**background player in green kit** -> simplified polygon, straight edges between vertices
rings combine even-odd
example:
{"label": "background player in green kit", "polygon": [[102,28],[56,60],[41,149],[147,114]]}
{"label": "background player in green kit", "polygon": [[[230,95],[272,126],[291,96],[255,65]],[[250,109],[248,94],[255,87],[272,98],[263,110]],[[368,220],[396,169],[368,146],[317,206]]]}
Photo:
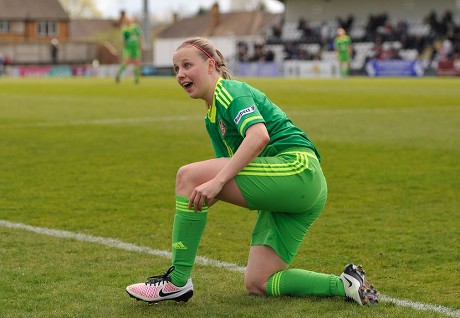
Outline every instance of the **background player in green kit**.
{"label": "background player in green kit", "polygon": [[176,179],[176,209],[172,233],[172,265],[165,274],[151,277],[147,282],[130,285],[125,289],[132,297],[149,302],[166,300],[187,301],[193,294],[193,284],[190,278],[198,247],[206,222],[209,208],[219,199],[252,210],[257,210],[258,216],[253,232],[245,276],[245,284],[249,293],[258,295],[279,296],[286,295],[302,297],[307,295],[348,297],[362,305],[377,303],[378,294],[368,283],[360,266],[348,264],[340,277],[306,270],[289,268],[307,231],[323,209],[327,198],[327,184],[320,165],[320,154],[306,134],[291,122],[283,111],[272,102],[265,94],[243,82],[232,80],[221,52],[204,38],[194,38],[183,42],[174,53],[173,62],[177,81],[191,98],[205,100],[207,112],[205,122],[217,158],[185,165],[179,169]]}
{"label": "background player in green kit", "polygon": [[134,64],[134,72],[135,82],[139,84],[140,75],[140,71],[142,52],[142,31],[140,27],[137,23],[134,23],[132,17],[125,16],[123,20],[122,26],[123,48],[123,60],[117,73],[116,78],[116,82],[118,83],[123,73],[127,67],[130,63]]}
{"label": "background player in green kit", "polygon": [[334,41],[334,47],[338,55],[338,59],[340,72],[340,77],[345,77],[349,75],[350,70],[350,66],[352,54],[352,48],[351,41],[350,37],[346,33],[346,31],[342,28],[337,28],[337,36]]}

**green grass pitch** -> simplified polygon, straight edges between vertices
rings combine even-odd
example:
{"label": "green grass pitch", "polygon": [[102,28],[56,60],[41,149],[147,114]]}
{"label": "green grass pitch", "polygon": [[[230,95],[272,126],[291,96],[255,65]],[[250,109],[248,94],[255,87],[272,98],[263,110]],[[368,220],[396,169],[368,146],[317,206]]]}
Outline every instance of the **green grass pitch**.
{"label": "green grass pitch", "polygon": [[[0,223],[0,317],[364,317],[460,317],[460,78],[394,79],[351,78],[346,80],[270,79],[245,79],[249,83],[263,91],[288,114],[292,120],[306,131],[321,152],[329,189],[327,206],[305,239],[293,266],[338,275],[348,262],[362,263],[370,280],[383,295],[416,305],[409,307],[386,300],[373,307],[360,307],[337,298],[266,298],[247,296],[242,273],[223,268],[198,264],[194,270],[195,296],[186,304],[167,302],[152,306],[131,299],[124,291],[126,285],[163,273],[170,264],[167,258],[80,240],[76,237],[58,237],[5,226],[11,223],[116,240],[161,251],[170,251],[170,236],[174,211],[174,186],[176,170],[183,164],[213,157],[212,148],[204,127],[205,102],[189,99],[172,78],[144,78],[138,86],[129,77],[117,86],[112,79],[22,79],[0,78]],[[245,267],[255,213],[220,202],[211,209],[198,254],[209,259]]]}

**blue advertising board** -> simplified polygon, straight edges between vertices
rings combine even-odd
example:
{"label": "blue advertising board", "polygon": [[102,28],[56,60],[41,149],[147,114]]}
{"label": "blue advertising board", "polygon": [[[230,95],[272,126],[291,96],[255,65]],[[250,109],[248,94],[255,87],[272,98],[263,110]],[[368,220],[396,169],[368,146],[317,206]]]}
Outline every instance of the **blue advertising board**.
{"label": "blue advertising board", "polygon": [[383,61],[375,60],[370,60],[366,65],[366,70],[368,75],[372,77],[382,76],[395,77],[410,77],[423,76],[424,72],[423,67],[419,61],[395,60],[387,60]]}
{"label": "blue advertising board", "polygon": [[282,76],[282,70],[283,66],[282,63],[272,62],[268,62],[264,63],[238,63],[235,74],[242,77],[278,77]]}

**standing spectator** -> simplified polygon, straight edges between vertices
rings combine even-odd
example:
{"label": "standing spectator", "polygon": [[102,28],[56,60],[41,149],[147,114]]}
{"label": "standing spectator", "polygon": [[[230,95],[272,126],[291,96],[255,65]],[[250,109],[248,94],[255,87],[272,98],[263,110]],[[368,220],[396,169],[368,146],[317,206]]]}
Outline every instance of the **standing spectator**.
{"label": "standing spectator", "polygon": [[348,36],[343,28],[337,28],[337,37],[335,38],[334,45],[335,50],[337,53],[339,65],[340,75],[343,79],[348,76],[350,71],[350,65],[352,53],[352,49],[351,40],[349,36]]}
{"label": "standing spectator", "polygon": [[51,41],[50,47],[51,59],[53,65],[59,64],[58,63],[58,59],[59,45],[59,41],[55,38],[54,37]]}
{"label": "standing spectator", "polygon": [[246,62],[249,60],[248,53],[248,46],[246,42],[239,42],[238,45],[238,61],[241,62]]}
{"label": "standing spectator", "polygon": [[432,10],[425,19],[425,23],[429,25],[431,28],[431,38],[435,38],[438,34],[439,36],[440,27],[437,16],[436,12],[433,10]]}
{"label": "standing spectator", "polygon": [[345,28],[346,32],[350,32],[353,26],[354,20],[355,20],[354,15],[350,14],[347,19],[345,23]]}
{"label": "standing spectator", "polygon": [[254,52],[250,59],[251,62],[263,62],[264,60],[265,53],[264,46],[264,42],[259,40],[254,45]]}
{"label": "standing spectator", "polygon": [[303,17],[299,17],[297,29],[300,30],[304,31],[307,27],[307,22],[305,18]]}
{"label": "standing spectator", "polygon": [[302,36],[305,38],[309,38],[312,34],[312,30],[308,22],[304,17],[300,17],[298,22],[298,26],[297,29],[301,31],[302,31]]}
{"label": "standing spectator", "polygon": [[329,42],[330,31],[328,23],[325,21],[323,21],[320,27],[320,40],[321,46],[326,49]]}
{"label": "standing spectator", "polygon": [[347,18],[348,19],[342,19],[342,17],[336,17],[336,20],[338,27],[343,28],[346,32],[350,32],[351,29],[354,21],[354,17],[351,13]]}
{"label": "standing spectator", "polygon": [[452,12],[448,10],[446,10],[442,18],[441,23],[442,34],[443,36],[452,37],[454,32],[455,27],[455,23],[453,19]]}
{"label": "standing spectator", "polygon": [[5,67],[5,60],[2,52],[0,52],[0,75],[3,75]]}
{"label": "standing spectator", "polygon": [[398,22],[396,28],[396,34],[397,40],[401,42],[403,50],[404,49],[406,49],[408,45],[408,25],[407,21],[403,19]]}
{"label": "standing spectator", "polygon": [[280,40],[282,36],[282,28],[281,24],[275,24],[272,28],[272,33],[274,38],[278,40]]}

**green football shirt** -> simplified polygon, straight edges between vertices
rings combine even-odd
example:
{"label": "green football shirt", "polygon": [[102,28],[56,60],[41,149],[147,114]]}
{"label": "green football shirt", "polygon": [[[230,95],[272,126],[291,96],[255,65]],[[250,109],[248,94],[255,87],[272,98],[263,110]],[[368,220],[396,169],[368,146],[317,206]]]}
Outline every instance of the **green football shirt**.
{"label": "green football shirt", "polygon": [[348,61],[350,58],[350,52],[349,52],[351,44],[351,40],[349,36],[348,35],[344,35],[339,37],[338,37],[334,40],[334,44],[338,52],[340,62],[341,61]]}
{"label": "green football shirt", "polygon": [[129,26],[123,28],[122,32],[124,40],[125,46],[125,48],[131,49],[134,48],[138,48],[140,47],[139,43],[139,39],[142,33],[142,32],[138,24],[133,23]]}
{"label": "green football shirt", "polygon": [[296,147],[306,147],[312,149],[320,160],[320,155],[306,133],[292,123],[292,122],[280,108],[271,101],[265,94],[258,90],[243,82],[232,80],[221,79],[217,82],[214,93],[213,104],[208,111],[205,121],[207,130],[210,136],[216,157],[231,157],[235,153],[245,137],[246,131],[251,125],[258,123],[264,123],[266,127],[270,137],[269,143],[259,156],[273,156],[280,153],[286,149]]}

